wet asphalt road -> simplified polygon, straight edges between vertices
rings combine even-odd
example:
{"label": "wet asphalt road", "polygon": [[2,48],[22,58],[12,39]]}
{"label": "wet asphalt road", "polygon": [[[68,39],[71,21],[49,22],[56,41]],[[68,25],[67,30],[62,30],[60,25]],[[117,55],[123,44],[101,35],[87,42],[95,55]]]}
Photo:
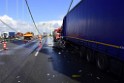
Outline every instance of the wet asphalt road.
{"label": "wet asphalt road", "polygon": [[78,51],[73,51],[76,50],[72,48],[63,50],[53,48],[52,38],[45,38],[42,40],[42,44],[43,45],[39,44],[38,40],[33,40],[26,44],[24,44],[24,42],[20,40],[9,43],[8,44],[8,50],[4,51],[0,51],[0,83],[120,83],[120,81],[115,76],[110,73],[101,72],[94,64],[90,64],[88,63],[84,60],[78,57],[79,55]]}

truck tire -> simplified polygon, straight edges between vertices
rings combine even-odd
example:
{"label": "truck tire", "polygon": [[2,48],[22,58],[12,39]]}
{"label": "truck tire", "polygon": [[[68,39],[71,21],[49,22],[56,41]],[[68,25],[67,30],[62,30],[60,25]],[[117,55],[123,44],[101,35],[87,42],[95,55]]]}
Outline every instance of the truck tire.
{"label": "truck tire", "polygon": [[94,51],[89,49],[88,48],[86,56],[86,60],[89,62],[94,62]]}
{"label": "truck tire", "polygon": [[99,53],[97,57],[96,62],[97,66],[99,69],[104,71],[108,69],[109,64],[109,60],[107,56],[103,54]]}

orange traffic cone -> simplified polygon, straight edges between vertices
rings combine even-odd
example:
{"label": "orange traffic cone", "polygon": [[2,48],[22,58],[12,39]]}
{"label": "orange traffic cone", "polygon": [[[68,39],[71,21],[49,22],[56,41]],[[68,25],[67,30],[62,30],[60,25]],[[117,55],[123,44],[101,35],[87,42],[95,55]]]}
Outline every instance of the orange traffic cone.
{"label": "orange traffic cone", "polygon": [[3,42],[3,49],[6,50],[7,48],[6,42]]}
{"label": "orange traffic cone", "polygon": [[39,42],[39,48],[42,48],[42,44],[43,43]]}

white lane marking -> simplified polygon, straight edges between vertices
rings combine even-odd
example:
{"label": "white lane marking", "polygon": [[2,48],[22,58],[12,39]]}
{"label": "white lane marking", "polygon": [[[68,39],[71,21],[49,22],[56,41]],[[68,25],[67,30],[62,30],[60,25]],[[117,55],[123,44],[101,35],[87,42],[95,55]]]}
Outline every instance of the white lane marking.
{"label": "white lane marking", "polygon": [[39,45],[38,43],[39,48],[35,54],[36,57],[38,55],[40,50],[42,47],[42,43],[43,39]]}
{"label": "white lane marking", "polygon": [[36,57],[38,55],[39,51],[37,51],[35,55]]}

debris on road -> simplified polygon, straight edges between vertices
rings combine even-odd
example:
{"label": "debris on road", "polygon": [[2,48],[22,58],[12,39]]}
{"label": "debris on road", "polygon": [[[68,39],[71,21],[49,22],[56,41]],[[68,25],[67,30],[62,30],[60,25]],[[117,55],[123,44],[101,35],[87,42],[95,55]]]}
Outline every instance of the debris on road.
{"label": "debris on road", "polygon": [[61,53],[62,52],[57,53],[60,55]]}
{"label": "debris on road", "polygon": [[81,70],[77,71],[80,73],[83,71]]}
{"label": "debris on road", "polygon": [[99,77],[95,77],[99,80],[101,78]]}
{"label": "debris on road", "polygon": [[18,76],[15,78],[20,78],[20,76]]}
{"label": "debris on road", "polygon": [[47,72],[47,76],[50,76],[49,72],[48,74]]}
{"label": "debris on road", "polygon": [[22,81],[17,81],[20,83]]}
{"label": "debris on road", "polygon": [[77,78],[82,77],[78,74],[76,74],[71,76],[74,78]]}

